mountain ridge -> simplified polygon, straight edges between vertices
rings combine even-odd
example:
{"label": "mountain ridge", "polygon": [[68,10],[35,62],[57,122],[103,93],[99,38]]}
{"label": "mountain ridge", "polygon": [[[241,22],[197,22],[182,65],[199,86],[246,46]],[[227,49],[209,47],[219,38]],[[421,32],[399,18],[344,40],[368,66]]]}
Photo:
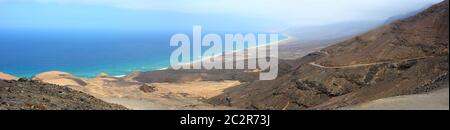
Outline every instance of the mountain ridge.
{"label": "mountain ridge", "polygon": [[305,109],[335,109],[383,98],[404,95],[416,94],[428,92],[436,89],[448,87],[448,0],[446,0],[414,16],[378,28],[361,35],[310,54],[298,60],[298,64],[288,73],[272,81],[257,81],[249,83],[247,85],[229,89],[223,94],[208,101],[211,103],[251,109],[274,109],[278,110]]}

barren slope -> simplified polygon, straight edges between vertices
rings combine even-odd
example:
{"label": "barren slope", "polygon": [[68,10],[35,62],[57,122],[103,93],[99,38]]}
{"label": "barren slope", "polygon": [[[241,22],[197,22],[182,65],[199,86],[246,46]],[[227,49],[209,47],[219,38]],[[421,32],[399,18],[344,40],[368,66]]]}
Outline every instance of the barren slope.
{"label": "barren slope", "polygon": [[432,7],[417,15],[379,28],[344,42],[326,48],[319,52],[312,53],[298,60],[294,70],[284,75],[280,75],[278,79],[271,81],[255,81],[239,87],[228,89],[225,93],[210,100],[211,103],[251,109],[334,109],[349,105],[353,105],[383,98],[404,95],[423,93],[449,86],[445,82],[448,78],[448,39],[449,21],[448,0]]}

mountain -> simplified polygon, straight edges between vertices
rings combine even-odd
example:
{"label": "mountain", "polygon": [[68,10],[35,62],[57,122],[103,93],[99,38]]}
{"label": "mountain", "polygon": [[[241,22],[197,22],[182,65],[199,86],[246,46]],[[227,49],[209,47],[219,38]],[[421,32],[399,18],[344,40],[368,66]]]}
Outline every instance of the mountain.
{"label": "mountain", "polygon": [[279,55],[280,59],[294,60],[302,57],[312,52],[322,49],[327,46],[342,42],[353,37],[382,25],[384,23],[381,21],[359,21],[355,22],[345,22],[333,24],[317,26],[298,27],[289,29],[284,32],[291,37],[290,39],[279,44],[283,44],[279,48]]}
{"label": "mountain", "polygon": [[225,93],[209,100],[213,104],[252,109],[275,109],[279,110],[292,109],[335,109],[389,97],[425,93],[443,88],[448,88],[448,55],[449,19],[448,0],[446,0],[414,16],[380,27],[358,36],[308,55],[298,60],[296,65],[287,73],[272,81],[254,81],[238,87],[227,89]]}
{"label": "mountain", "polygon": [[128,109],[122,106],[108,103],[89,95],[78,91],[73,90],[69,88],[45,83],[41,83],[40,81],[33,81],[25,79],[20,79],[16,81],[10,80],[0,80],[0,110],[124,110]]}

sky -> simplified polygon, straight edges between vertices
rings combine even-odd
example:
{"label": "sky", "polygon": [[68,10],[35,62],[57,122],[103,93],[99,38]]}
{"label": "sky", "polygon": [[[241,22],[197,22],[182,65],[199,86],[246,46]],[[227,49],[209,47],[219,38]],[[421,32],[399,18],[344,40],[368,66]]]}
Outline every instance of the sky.
{"label": "sky", "polygon": [[211,28],[219,30],[225,30],[235,28],[246,30],[258,29],[275,30],[283,28],[333,24],[342,22],[363,21],[377,21],[384,20],[395,15],[399,15],[418,10],[439,2],[443,0],[0,0],[0,28],[28,28],[51,29],[102,29],[167,30],[188,29],[195,25],[201,25],[205,28]]}

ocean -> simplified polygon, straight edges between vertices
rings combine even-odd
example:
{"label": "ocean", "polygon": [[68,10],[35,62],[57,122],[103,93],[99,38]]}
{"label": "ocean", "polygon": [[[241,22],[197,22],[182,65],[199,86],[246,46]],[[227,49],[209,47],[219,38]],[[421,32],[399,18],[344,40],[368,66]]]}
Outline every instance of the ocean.
{"label": "ocean", "polygon": [[132,72],[158,70],[166,68],[170,65],[170,55],[176,47],[169,47],[170,38],[177,33],[185,33],[189,35],[190,31],[108,31],[54,30],[34,30],[4,29],[0,31],[0,72],[8,73],[17,77],[23,77],[30,78],[35,75],[43,72],[52,71],[59,71],[68,72],[76,76],[88,78],[96,77],[101,73],[106,73],[112,76],[119,76],[126,75]]}

